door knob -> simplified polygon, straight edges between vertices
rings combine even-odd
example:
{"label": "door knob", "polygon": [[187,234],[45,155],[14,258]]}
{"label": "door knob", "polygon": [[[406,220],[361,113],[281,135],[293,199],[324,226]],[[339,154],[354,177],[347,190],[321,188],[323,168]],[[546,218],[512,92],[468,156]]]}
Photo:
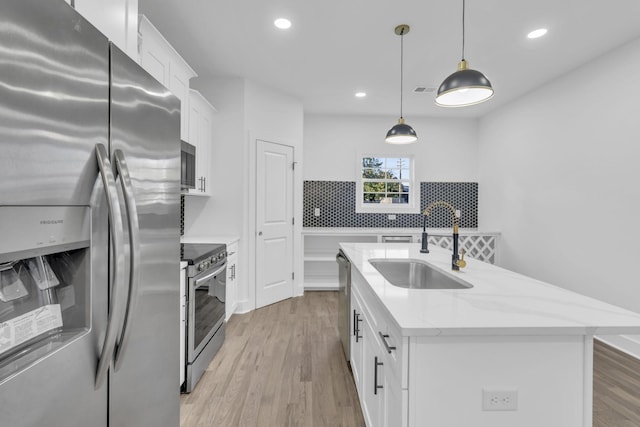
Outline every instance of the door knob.
{"label": "door knob", "polygon": [[260,236],[262,236],[263,232],[261,231],[259,231],[258,234]]}

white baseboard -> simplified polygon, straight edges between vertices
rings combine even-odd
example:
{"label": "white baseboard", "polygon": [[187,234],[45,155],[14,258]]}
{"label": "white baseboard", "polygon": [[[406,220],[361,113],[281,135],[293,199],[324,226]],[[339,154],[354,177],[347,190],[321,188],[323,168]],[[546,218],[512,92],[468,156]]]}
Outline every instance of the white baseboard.
{"label": "white baseboard", "polygon": [[238,301],[234,313],[241,314],[247,313],[251,311],[255,310],[255,305],[250,303],[250,301],[246,300],[242,301]]}
{"label": "white baseboard", "polygon": [[640,359],[640,335],[606,335],[604,336],[596,336],[597,339],[637,359]]}

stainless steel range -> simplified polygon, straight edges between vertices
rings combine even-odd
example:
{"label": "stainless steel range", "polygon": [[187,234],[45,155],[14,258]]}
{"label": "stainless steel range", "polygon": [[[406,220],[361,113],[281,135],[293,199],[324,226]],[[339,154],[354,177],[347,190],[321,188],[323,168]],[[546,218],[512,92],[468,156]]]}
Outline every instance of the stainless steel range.
{"label": "stainless steel range", "polygon": [[182,260],[188,262],[187,274],[188,278],[187,286],[186,367],[185,383],[182,391],[188,393],[192,391],[213,358],[223,343],[225,335],[225,324],[226,260],[226,244],[181,244]]}

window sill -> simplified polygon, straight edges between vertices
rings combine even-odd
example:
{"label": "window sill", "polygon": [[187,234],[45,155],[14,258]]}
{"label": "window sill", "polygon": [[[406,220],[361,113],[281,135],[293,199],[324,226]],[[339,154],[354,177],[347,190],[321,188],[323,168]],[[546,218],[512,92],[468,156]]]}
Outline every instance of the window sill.
{"label": "window sill", "polygon": [[377,205],[374,207],[360,206],[356,206],[356,213],[368,213],[391,214],[421,214],[419,207],[408,206],[404,207],[396,206],[385,206]]}

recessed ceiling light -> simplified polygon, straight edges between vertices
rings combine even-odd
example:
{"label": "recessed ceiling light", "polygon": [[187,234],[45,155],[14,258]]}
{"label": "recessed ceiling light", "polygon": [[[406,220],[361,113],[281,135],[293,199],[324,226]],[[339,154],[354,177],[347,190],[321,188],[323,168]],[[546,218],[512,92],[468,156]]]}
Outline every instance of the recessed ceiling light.
{"label": "recessed ceiling light", "polygon": [[291,21],[285,18],[279,18],[274,21],[274,24],[277,28],[282,29],[289,29],[291,26]]}
{"label": "recessed ceiling light", "polygon": [[538,38],[543,36],[547,33],[547,29],[545,28],[541,28],[530,32],[527,36],[529,39],[533,39]]}
{"label": "recessed ceiling light", "polygon": [[366,97],[367,94],[364,92],[357,92],[356,94],[355,92],[355,97],[359,98],[363,98]]}

